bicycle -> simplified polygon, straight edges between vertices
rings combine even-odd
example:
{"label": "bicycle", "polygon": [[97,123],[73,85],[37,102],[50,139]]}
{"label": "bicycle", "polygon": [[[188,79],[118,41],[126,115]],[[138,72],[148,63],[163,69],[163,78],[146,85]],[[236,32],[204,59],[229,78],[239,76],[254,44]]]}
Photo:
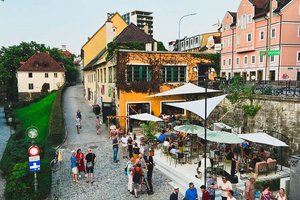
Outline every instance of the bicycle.
{"label": "bicycle", "polygon": [[50,163],[51,170],[54,172],[58,171],[61,166],[62,156],[61,152],[59,151],[57,151],[55,157]]}

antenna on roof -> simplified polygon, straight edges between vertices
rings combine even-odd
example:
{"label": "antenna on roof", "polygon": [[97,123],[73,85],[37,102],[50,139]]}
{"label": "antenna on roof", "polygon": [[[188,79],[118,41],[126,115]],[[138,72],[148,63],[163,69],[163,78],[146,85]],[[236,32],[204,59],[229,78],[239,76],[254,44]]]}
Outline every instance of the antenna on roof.
{"label": "antenna on roof", "polygon": [[221,24],[219,19],[218,18],[218,22],[212,25],[212,26],[218,30],[219,31],[221,27]]}

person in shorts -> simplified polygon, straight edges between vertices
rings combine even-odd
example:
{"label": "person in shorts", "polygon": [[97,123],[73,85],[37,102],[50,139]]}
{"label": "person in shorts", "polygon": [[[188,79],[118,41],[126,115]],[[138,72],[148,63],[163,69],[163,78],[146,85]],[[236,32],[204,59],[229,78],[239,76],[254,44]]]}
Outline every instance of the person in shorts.
{"label": "person in shorts", "polygon": [[76,154],[75,150],[72,150],[71,153],[72,153],[71,157],[70,161],[71,159],[71,164],[72,178],[73,182],[77,182],[76,183],[78,182],[77,173],[78,175],[78,170],[76,160]]}
{"label": "person in shorts", "polygon": [[96,162],[96,156],[89,147],[88,149],[88,155],[87,153],[85,158],[86,162],[86,183],[89,183],[89,177],[90,175],[90,180],[93,185],[94,179],[94,166]]}

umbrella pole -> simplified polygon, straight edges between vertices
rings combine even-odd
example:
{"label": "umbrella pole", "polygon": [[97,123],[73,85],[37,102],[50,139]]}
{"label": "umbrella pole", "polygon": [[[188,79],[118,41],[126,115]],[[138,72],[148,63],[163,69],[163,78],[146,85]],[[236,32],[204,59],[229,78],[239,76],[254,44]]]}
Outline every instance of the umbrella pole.
{"label": "umbrella pole", "polygon": [[204,131],[205,135],[203,136],[205,136],[204,140],[205,138],[204,153],[205,158],[204,161],[204,185],[206,185],[206,179],[207,175],[206,162],[207,158],[206,160],[207,143],[207,90],[208,84],[207,86],[208,78],[207,74],[206,73],[205,80],[205,118],[204,123],[205,121],[204,129],[205,127]]}
{"label": "umbrella pole", "polygon": [[281,167],[281,171],[283,171],[283,165],[282,152],[282,147],[280,147],[280,159]]}

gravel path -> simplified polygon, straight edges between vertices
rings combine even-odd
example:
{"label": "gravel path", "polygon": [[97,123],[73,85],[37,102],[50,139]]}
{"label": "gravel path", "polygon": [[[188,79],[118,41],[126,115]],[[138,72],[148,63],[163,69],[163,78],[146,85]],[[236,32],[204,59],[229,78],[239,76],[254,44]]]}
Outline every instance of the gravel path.
{"label": "gravel path", "polygon": [[[103,125],[101,129],[102,130],[100,135],[96,135],[95,130],[95,117],[90,106],[88,106],[82,95],[83,87],[78,85],[67,88],[64,99],[64,111],[66,119],[66,126],[68,133],[68,138],[61,148],[64,160],[58,172],[53,172],[52,193],[49,199],[70,199],[74,200],[79,199],[99,200],[130,199],[136,199],[127,190],[127,176],[124,175],[124,169],[127,161],[120,159],[120,162],[116,164],[112,162],[112,151],[111,142],[107,137],[106,127]],[[95,181],[93,185],[86,183],[83,176],[79,179],[79,183],[76,184],[71,181],[70,166],[70,161],[71,150],[76,150],[80,147],[85,154],[90,146],[96,155],[98,160],[95,166]],[[163,174],[159,170],[154,169],[153,177],[154,193],[153,195],[141,194],[140,199],[167,200],[173,188],[168,184],[171,181]],[[83,118],[82,123],[83,127],[79,136],[76,132],[74,119],[77,108],[80,108]]]}

